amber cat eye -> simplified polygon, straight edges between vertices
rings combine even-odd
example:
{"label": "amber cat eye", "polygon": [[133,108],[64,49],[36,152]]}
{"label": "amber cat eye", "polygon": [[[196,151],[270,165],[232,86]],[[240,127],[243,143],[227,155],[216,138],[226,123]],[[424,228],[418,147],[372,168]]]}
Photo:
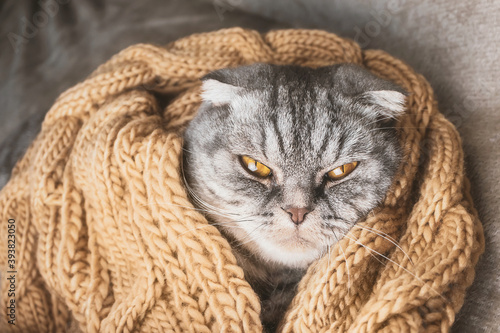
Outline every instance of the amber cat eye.
{"label": "amber cat eye", "polygon": [[241,156],[240,157],[240,161],[243,167],[250,173],[255,176],[262,178],[266,178],[270,176],[271,174],[271,169],[265,165],[245,155]]}
{"label": "amber cat eye", "polygon": [[345,177],[349,174],[357,167],[358,163],[359,162],[351,162],[338,167],[332,170],[327,173],[327,177],[332,180],[339,180]]}

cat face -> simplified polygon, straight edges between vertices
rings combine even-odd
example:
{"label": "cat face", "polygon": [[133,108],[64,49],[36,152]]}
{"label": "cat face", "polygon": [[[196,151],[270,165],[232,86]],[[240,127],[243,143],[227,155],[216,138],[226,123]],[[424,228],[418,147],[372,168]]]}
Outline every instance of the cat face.
{"label": "cat face", "polygon": [[231,69],[220,70],[205,76],[203,86],[203,102],[196,116],[185,131],[184,169],[186,183],[195,204],[205,212],[209,220],[214,224],[238,247],[244,247],[265,261],[292,267],[305,267],[323,254],[352,228],[357,221],[365,216],[383,200],[400,162],[400,152],[393,121],[404,109],[404,93],[398,86],[377,77],[362,68],[346,64],[315,69],[299,67],[258,64]]}

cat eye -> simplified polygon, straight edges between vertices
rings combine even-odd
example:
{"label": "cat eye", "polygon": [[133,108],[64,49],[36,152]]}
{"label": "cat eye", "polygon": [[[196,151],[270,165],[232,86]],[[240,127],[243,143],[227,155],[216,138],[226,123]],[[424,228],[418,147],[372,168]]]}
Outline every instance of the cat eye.
{"label": "cat eye", "polygon": [[359,162],[351,162],[338,167],[332,170],[327,173],[327,177],[332,180],[339,180],[345,177],[349,174],[357,167],[358,163]]}
{"label": "cat eye", "polygon": [[241,156],[240,157],[240,161],[243,167],[251,174],[260,178],[266,178],[270,176],[271,174],[271,169],[265,165],[245,155]]}

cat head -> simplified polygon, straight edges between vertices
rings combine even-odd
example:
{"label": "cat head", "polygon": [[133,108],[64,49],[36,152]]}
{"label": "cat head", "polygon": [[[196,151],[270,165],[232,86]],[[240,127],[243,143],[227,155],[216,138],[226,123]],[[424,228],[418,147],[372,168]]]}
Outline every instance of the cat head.
{"label": "cat head", "polygon": [[202,94],[203,102],[196,116],[186,129],[183,166],[188,188],[195,203],[205,211],[208,219],[233,241],[268,262],[294,267],[305,267],[319,257],[383,200],[399,165],[401,154],[394,124],[396,118],[404,112],[405,93],[399,86],[378,77],[358,66],[345,64],[314,69],[304,67],[255,64],[250,66],[214,71],[203,78]]}

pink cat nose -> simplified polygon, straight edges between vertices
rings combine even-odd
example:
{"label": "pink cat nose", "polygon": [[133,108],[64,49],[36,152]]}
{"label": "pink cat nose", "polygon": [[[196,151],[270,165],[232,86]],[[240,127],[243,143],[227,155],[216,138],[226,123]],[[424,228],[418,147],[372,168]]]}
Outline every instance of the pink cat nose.
{"label": "pink cat nose", "polygon": [[285,209],[284,210],[288,213],[289,213],[293,222],[297,225],[301,224],[304,221],[306,214],[310,212],[311,211],[307,208],[290,207]]}

